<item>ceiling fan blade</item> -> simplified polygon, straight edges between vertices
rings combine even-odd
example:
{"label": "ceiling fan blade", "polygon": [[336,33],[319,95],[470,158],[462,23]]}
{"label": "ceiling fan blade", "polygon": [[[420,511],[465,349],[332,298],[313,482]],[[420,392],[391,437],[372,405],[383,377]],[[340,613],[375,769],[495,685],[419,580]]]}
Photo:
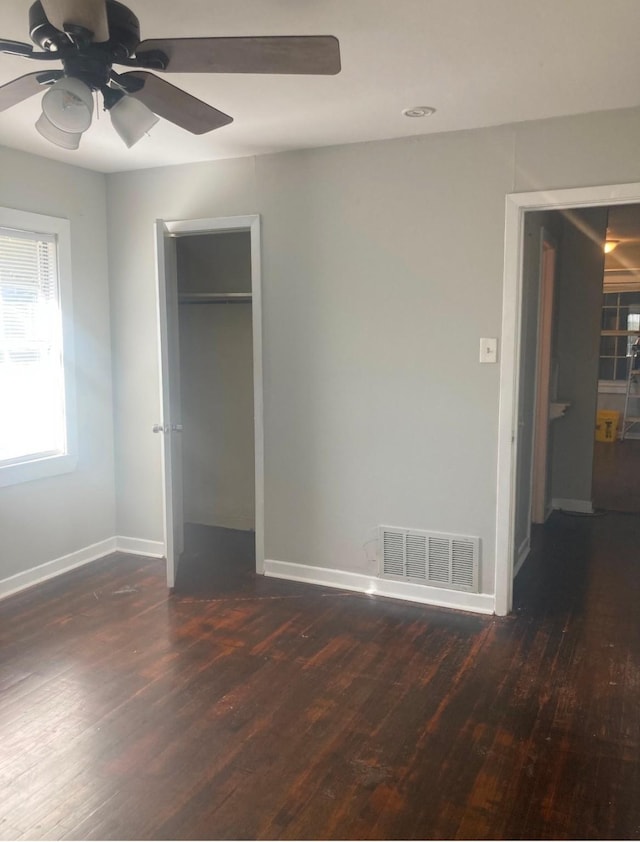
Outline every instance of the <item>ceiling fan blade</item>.
{"label": "ceiling fan blade", "polygon": [[233,122],[233,118],[153,74],[142,71],[135,71],[118,75],[118,80],[126,89],[128,78],[145,84],[138,90],[130,90],[129,95],[139,99],[154,113],[194,134],[203,134]]}
{"label": "ceiling fan blade", "polygon": [[40,92],[45,92],[47,83],[55,80],[63,75],[63,71],[41,71],[24,75],[15,79],[7,84],[0,86],[0,111],[3,111],[23,101]]}
{"label": "ceiling fan blade", "polygon": [[0,53],[29,57],[33,52],[33,46],[22,42],[4,39],[0,39]]}
{"label": "ceiling fan blade", "polygon": [[[259,36],[255,37],[230,37],[149,39],[141,42],[136,51],[136,57],[141,66],[147,66],[172,72],[303,74],[334,75],[340,72],[341,67],[339,41],[333,36]],[[156,64],[145,64],[145,57],[152,62],[159,52],[167,57],[166,67],[161,68]]]}
{"label": "ceiling fan blade", "polygon": [[64,31],[65,24],[72,24],[80,26],[92,32],[94,42],[105,42],[109,40],[109,30],[106,5],[106,0],[40,0],[48,21],[58,30]]}

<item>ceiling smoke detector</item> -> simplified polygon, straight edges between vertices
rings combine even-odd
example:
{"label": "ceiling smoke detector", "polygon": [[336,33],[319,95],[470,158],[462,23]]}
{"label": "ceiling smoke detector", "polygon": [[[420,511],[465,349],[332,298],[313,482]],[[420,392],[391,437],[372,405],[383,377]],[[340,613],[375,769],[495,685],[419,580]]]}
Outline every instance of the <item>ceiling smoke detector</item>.
{"label": "ceiling smoke detector", "polygon": [[426,106],[414,106],[403,110],[402,113],[405,117],[416,118],[430,116],[436,113],[436,109],[434,107]]}

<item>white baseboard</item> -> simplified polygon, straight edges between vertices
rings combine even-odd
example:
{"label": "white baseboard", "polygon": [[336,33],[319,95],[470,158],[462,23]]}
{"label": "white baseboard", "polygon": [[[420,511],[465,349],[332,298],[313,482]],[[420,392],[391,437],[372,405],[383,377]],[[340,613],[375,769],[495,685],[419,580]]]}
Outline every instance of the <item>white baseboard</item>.
{"label": "white baseboard", "polygon": [[25,571],[0,580],[0,599],[4,598],[52,578],[100,559],[115,552],[120,552],[132,555],[141,555],[156,558],[164,557],[164,544],[161,542],[121,536],[115,536],[107,539]]}
{"label": "white baseboard", "polygon": [[79,550],[4,579],[0,580],[0,599],[11,595],[79,567],[95,561],[116,551],[116,538],[112,537]]}
{"label": "white baseboard", "polygon": [[513,575],[514,580],[520,571],[530,552],[531,547],[530,542],[530,535],[527,535],[518,549],[516,556]]}
{"label": "white baseboard", "polygon": [[554,498],[552,501],[552,509],[559,509],[570,512],[589,514],[593,514],[593,506],[591,500],[585,500],[566,498]]}
{"label": "white baseboard", "polygon": [[120,536],[115,537],[116,546],[116,550],[125,554],[147,556],[155,558],[161,558],[165,556],[165,547],[163,542]]}
{"label": "white baseboard", "polygon": [[264,572],[266,576],[360,592],[372,595],[388,597],[437,606],[492,615],[495,610],[495,597],[491,594],[479,594],[421,585],[408,582],[381,579],[373,576],[345,571],[308,566],[300,564],[266,559],[264,565]]}

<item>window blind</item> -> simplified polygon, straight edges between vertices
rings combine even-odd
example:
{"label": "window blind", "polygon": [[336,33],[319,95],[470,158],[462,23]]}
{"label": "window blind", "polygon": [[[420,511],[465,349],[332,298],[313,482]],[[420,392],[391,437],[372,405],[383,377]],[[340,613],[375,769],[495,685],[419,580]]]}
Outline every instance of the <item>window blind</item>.
{"label": "window blind", "polygon": [[62,355],[62,329],[58,283],[56,238],[52,235],[0,228],[0,463],[9,463],[65,452],[64,373]]}

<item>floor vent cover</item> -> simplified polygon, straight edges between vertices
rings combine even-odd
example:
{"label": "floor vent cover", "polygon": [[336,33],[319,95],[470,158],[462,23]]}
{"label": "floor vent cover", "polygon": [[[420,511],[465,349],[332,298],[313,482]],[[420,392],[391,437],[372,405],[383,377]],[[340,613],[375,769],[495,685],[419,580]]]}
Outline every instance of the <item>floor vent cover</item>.
{"label": "floor vent cover", "polygon": [[380,557],[379,576],[386,578],[395,579],[471,592],[478,592],[479,572],[479,538],[388,527],[379,527]]}

